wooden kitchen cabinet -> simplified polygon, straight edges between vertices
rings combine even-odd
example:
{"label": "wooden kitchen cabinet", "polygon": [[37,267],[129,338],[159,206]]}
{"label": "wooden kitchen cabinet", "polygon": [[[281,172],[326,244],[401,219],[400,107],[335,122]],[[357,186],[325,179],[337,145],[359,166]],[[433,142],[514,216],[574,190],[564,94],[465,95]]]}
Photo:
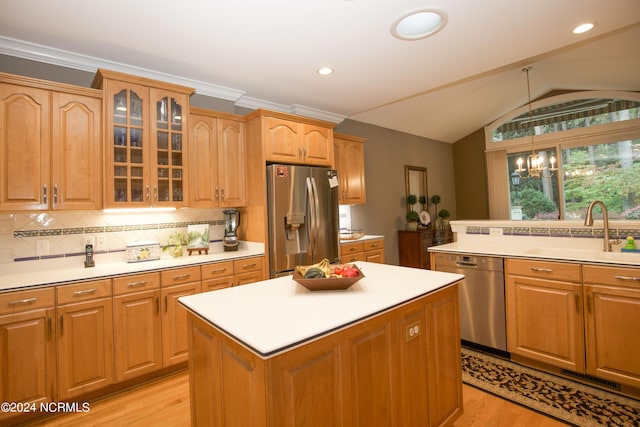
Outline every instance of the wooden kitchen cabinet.
{"label": "wooden kitchen cabinet", "polygon": [[360,261],[384,263],[384,238],[378,238],[376,239],[368,239],[360,241],[348,242],[342,242],[340,246],[341,250],[341,254],[340,263],[351,263]]}
{"label": "wooden kitchen cabinet", "polygon": [[194,89],[106,70],[99,69],[93,81],[93,86],[102,89],[104,98],[105,172],[105,207],[111,208],[126,207],[187,207],[188,175],[188,132],[189,98]]}
{"label": "wooden kitchen cabinet", "polygon": [[334,133],[334,151],[335,167],[338,171],[339,189],[339,204],[366,204],[365,172],[364,151],[364,143],[367,139],[352,136]]}
{"label": "wooden kitchen cabinet", "polygon": [[[270,111],[259,110],[255,113],[262,116],[262,139],[265,161],[270,162],[290,163],[323,166],[331,166],[334,162],[333,125],[328,123]],[[254,117],[250,115],[248,119]]]}
{"label": "wooden kitchen cabinet", "polygon": [[586,361],[588,374],[634,387],[640,389],[640,340],[632,338],[637,336],[637,328],[640,323],[640,269],[635,268],[583,265],[584,284],[585,316],[587,351]]}
{"label": "wooden kitchen cabinet", "polygon": [[201,275],[199,266],[161,271],[161,298],[163,302],[162,319],[162,330],[163,366],[165,367],[188,361],[187,318],[185,308],[178,303],[178,297],[201,293]]}
{"label": "wooden kitchen cabinet", "polygon": [[259,256],[257,257],[252,257],[241,259],[233,260],[234,270],[234,286],[243,285],[260,281],[265,280],[264,269],[264,256]]}
{"label": "wooden kitchen cabinet", "polygon": [[528,260],[524,259],[505,259],[506,297],[507,350],[513,355],[517,355],[558,367],[577,372],[585,372],[585,352],[582,295],[582,279],[580,264]]}
{"label": "wooden kitchen cabinet", "polygon": [[102,204],[102,96],[100,91],[0,73],[0,108],[3,131],[0,135],[0,210],[39,210],[100,209]]}
{"label": "wooden kitchen cabinet", "polygon": [[233,261],[223,261],[225,262],[220,262],[203,265],[201,266],[202,288],[202,292],[206,292],[225,288],[233,286],[234,280],[234,268]]}
{"label": "wooden kitchen cabinet", "polygon": [[314,338],[271,355],[261,356],[214,327],[193,312],[189,312],[189,336],[192,353],[190,372],[191,419],[192,425],[223,426],[231,424],[253,426],[288,426],[309,424],[323,426],[426,426],[451,425],[462,411],[462,387],[457,285],[452,285],[375,316],[368,316],[357,323]]}
{"label": "wooden kitchen cabinet", "polygon": [[191,108],[189,144],[189,171],[190,177],[189,206],[210,208],[221,207],[239,207],[244,206],[246,198],[246,164],[244,123],[239,116],[231,115],[225,115],[207,110]]}
{"label": "wooden kitchen cabinet", "polygon": [[56,287],[57,301],[56,313],[57,325],[57,344],[58,400],[66,400],[75,398],[85,393],[97,390],[113,383],[114,377],[112,288],[111,278],[101,280],[84,282]]}
{"label": "wooden kitchen cabinet", "polygon": [[430,247],[452,242],[452,237],[450,229],[434,229],[430,227],[426,228],[420,228],[414,231],[404,230],[398,230],[399,265],[416,268],[431,269],[430,255],[427,249]]}
{"label": "wooden kitchen cabinet", "polygon": [[160,273],[146,273],[113,278],[114,295],[113,302],[114,323],[115,377],[118,382],[139,376],[159,369],[163,366],[162,357],[162,340],[160,306]]}
{"label": "wooden kitchen cabinet", "polygon": [[[56,400],[56,371],[54,306],[55,302],[54,287],[30,290],[10,292],[0,294],[0,379],[0,402],[17,402],[39,404]],[[0,415],[0,422],[21,414],[2,411]]]}

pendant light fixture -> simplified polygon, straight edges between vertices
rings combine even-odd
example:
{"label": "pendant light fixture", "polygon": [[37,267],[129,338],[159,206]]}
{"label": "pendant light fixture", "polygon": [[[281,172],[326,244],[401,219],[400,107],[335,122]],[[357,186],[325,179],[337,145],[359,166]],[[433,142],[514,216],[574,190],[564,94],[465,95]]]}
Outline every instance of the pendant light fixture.
{"label": "pendant light fixture", "polygon": [[[532,67],[526,67],[521,70],[526,73],[527,82],[528,100],[529,130],[531,135],[531,154],[526,157],[526,170],[523,166],[525,161],[521,156],[517,160],[517,167],[516,171],[521,178],[542,178],[543,176],[551,176],[552,172],[557,171],[555,156],[551,156],[550,160],[551,167],[547,167],[544,157],[537,153],[534,148],[534,136],[532,107],[529,72]],[[545,175],[545,169],[548,173]]]}

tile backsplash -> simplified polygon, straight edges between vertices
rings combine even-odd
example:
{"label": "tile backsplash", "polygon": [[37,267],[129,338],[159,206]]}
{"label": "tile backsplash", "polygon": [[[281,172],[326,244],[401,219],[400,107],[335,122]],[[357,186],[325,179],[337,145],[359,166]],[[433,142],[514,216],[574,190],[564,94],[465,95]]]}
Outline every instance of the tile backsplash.
{"label": "tile backsplash", "polygon": [[105,213],[101,211],[66,211],[24,212],[0,215],[0,263],[5,263],[47,258],[83,255],[85,242],[88,237],[105,241],[106,245],[104,249],[94,246],[96,253],[124,251],[127,244],[141,239],[152,240],[165,244],[169,235],[175,231],[185,231],[189,224],[210,224],[210,241],[222,240],[224,232],[224,215],[222,209],[194,209],[190,208],[167,212],[126,213]]}

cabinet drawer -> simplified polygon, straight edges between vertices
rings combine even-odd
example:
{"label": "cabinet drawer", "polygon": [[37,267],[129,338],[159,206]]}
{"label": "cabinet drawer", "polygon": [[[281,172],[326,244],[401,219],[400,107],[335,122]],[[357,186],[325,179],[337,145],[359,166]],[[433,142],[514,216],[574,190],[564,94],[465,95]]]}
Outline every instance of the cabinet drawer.
{"label": "cabinet drawer", "polygon": [[84,282],[61,286],[56,287],[57,299],[57,304],[59,305],[95,299],[112,296],[112,286],[111,279]]}
{"label": "cabinet drawer", "polygon": [[225,262],[221,262],[203,265],[201,267],[201,276],[203,281],[208,279],[224,277],[233,275],[234,271],[233,261],[227,261]]}
{"label": "cabinet drawer", "polygon": [[55,297],[54,288],[50,287],[50,288],[27,290],[4,293],[0,294],[0,314],[7,314],[32,310],[42,308],[53,307],[55,302]]}
{"label": "cabinet drawer", "polygon": [[517,275],[529,277],[576,282],[581,282],[582,278],[581,273],[581,266],[578,264],[555,262],[515,259],[508,259],[504,261],[507,275]]}
{"label": "cabinet drawer", "polygon": [[610,285],[640,288],[640,268],[611,267],[584,265],[583,267],[584,283]]}
{"label": "cabinet drawer", "polygon": [[345,256],[349,254],[352,254],[364,251],[364,247],[362,242],[354,242],[350,243],[342,243],[341,246],[341,256]]}
{"label": "cabinet drawer", "polygon": [[234,274],[239,274],[247,272],[257,271],[261,271],[263,268],[263,257],[254,257],[250,258],[236,260],[233,261],[234,269]]}
{"label": "cabinet drawer", "polygon": [[202,292],[206,292],[213,291],[230,287],[234,285],[233,275],[229,275],[229,276],[204,280],[202,282]]}
{"label": "cabinet drawer", "polygon": [[162,287],[165,287],[174,285],[187,283],[196,282],[201,280],[201,274],[199,266],[195,266],[191,267],[188,267],[176,269],[161,271],[161,283]]}
{"label": "cabinet drawer", "polygon": [[114,278],[113,281],[114,294],[119,295],[153,289],[158,289],[160,286],[160,273],[144,273],[146,274],[131,275],[122,277]]}
{"label": "cabinet drawer", "polygon": [[379,250],[384,248],[384,240],[380,239],[377,239],[373,240],[368,240],[363,242],[364,251]]}

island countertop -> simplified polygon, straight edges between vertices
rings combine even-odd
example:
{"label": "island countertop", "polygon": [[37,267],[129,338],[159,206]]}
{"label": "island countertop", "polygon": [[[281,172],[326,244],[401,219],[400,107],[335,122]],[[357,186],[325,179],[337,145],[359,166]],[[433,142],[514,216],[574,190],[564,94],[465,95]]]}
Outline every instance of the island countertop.
{"label": "island countertop", "polygon": [[463,275],[359,261],[357,265],[366,276],[346,290],[334,291],[310,291],[287,276],[251,284],[182,297],[178,301],[189,310],[241,343],[263,358],[267,358],[318,337],[390,309],[432,292],[463,279]]}

